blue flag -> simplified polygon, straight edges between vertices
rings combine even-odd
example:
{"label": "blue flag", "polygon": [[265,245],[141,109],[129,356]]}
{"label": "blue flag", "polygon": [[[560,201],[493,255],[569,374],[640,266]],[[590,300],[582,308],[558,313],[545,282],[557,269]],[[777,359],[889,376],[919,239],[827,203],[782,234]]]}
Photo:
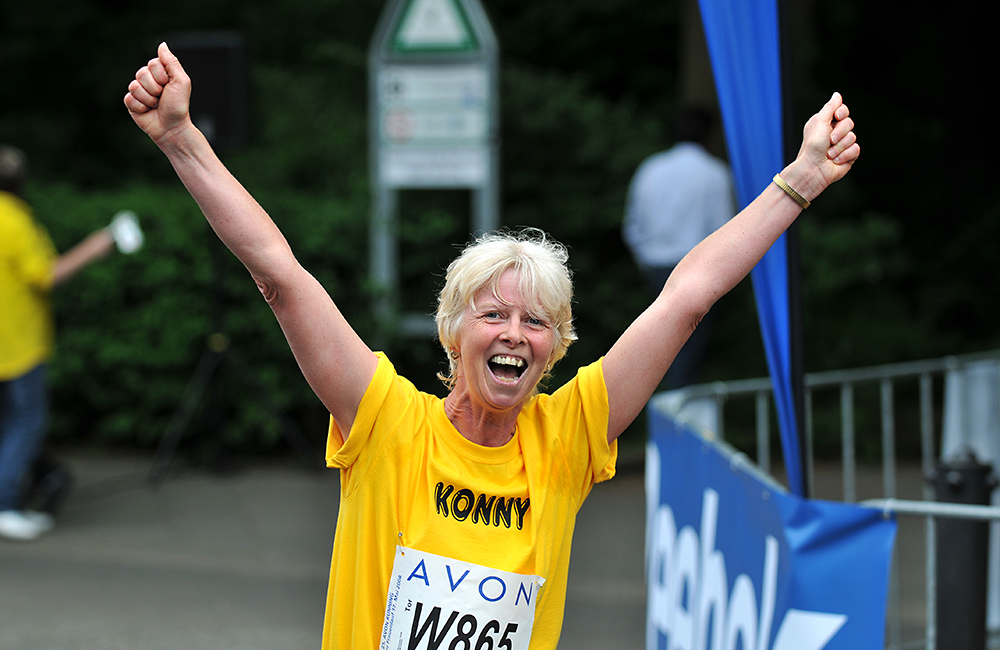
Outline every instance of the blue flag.
{"label": "blue flag", "polygon": [[[738,203],[742,209],[755,198],[784,166],[781,72],[777,7],[776,0],[699,0],[722,114]],[[783,235],[751,273],[763,340],[774,393],[784,460],[790,489],[794,494],[805,495],[800,443],[792,384],[787,242]]]}

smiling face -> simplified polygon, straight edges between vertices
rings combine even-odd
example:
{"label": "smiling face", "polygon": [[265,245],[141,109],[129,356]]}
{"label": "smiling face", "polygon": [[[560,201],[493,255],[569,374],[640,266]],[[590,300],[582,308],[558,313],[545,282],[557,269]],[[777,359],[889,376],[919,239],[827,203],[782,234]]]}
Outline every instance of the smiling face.
{"label": "smiling face", "polygon": [[456,388],[465,389],[474,405],[494,411],[506,411],[518,407],[534,394],[536,386],[546,371],[555,346],[555,334],[551,325],[537,307],[522,294],[518,273],[511,268],[500,276],[495,292],[488,287],[480,290],[467,310],[459,332],[457,351],[460,355],[457,365]]}
{"label": "smiling face", "polygon": [[576,340],[571,307],[573,290],[566,248],[537,229],[527,228],[517,233],[504,231],[485,234],[471,243],[448,266],[445,282],[438,297],[438,309],[435,317],[439,342],[448,354],[449,369],[437,374],[450,391],[454,389],[459,370],[459,361],[453,352],[458,348],[462,327],[476,298],[486,286],[491,288],[486,293],[493,294],[500,278],[507,270],[514,269],[520,292],[528,297],[532,305],[542,305],[532,311],[536,314],[544,314],[553,335],[554,349],[548,363],[549,369],[565,355],[570,345]]}

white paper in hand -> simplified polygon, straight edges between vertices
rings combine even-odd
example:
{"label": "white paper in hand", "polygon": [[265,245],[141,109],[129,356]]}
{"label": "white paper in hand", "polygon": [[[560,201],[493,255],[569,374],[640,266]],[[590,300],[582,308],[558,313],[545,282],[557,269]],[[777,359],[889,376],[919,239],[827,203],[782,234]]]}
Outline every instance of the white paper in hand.
{"label": "white paper in hand", "polygon": [[125,254],[130,254],[139,250],[143,246],[144,236],[134,212],[126,210],[116,213],[109,227],[110,231],[119,251]]}

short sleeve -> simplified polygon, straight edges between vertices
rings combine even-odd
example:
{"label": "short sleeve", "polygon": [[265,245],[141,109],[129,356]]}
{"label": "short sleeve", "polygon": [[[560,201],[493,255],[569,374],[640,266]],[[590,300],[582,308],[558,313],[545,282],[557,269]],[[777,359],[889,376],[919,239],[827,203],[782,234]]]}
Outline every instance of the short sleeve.
{"label": "short sleeve", "polygon": [[9,257],[7,263],[10,269],[24,285],[32,287],[35,291],[46,292],[50,290],[52,285],[52,271],[58,255],[46,230],[25,213],[24,218],[6,220],[4,231],[0,234],[7,242],[6,250]]}
{"label": "short sleeve", "polygon": [[579,388],[582,398],[583,410],[590,456],[590,464],[594,484],[613,478],[616,472],[617,453],[618,449],[617,440],[609,444],[607,438],[610,409],[608,399],[608,393],[603,374],[603,358],[582,369],[579,374]]}
{"label": "short sleeve", "polygon": [[608,395],[603,376],[602,359],[580,369],[575,377],[550,395],[540,396],[530,413],[525,414],[528,420],[537,424],[540,437],[538,454],[550,464],[547,470],[552,477],[561,476],[560,481],[578,504],[582,503],[595,483],[610,479],[615,475],[617,456],[617,441],[609,444],[607,438],[609,415]]}
{"label": "short sleeve", "polygon": [[356,417],[345,443],[342,432],[331,415],[326,450],[327,467],[345,469],[351,467],[357,460],[363,448],[368,444],[379,415],[395,376],[395,371],[390,361],[380,352],[375,353],[378,360],[375,372],[363,396]]}

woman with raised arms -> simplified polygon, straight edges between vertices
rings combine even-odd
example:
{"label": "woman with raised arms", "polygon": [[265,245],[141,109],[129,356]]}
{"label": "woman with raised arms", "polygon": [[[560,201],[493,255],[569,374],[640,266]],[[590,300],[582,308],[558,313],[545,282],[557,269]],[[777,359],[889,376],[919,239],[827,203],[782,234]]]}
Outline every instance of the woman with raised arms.
{"label": "woman with raised arms", "polygon": [[806,123],[799,154],[747,208],[696,247],[678,266],[658,296],[603,357],[579,369],[573,380],[546,395],[537,388],[576,337],[571,312],[572,287],[565,248],[538,230],[489,234],[469,245],[449,267],[439,301],[436,324],[450,370],[441,376],[450,390],[444,399],[421,392],[398,374],[384,354],[372,351],[342,315],[330,295],[299,263],[275,223],[222,164],[188,114],[191,80],[165,43],[138,72],[124,99],[134,121],[161,149],[221,240],[244,263],[275,315],[306,380],[330,413],[327,464],[340,469],[342,486],[323,636],[323,648],[427,647],[556,649],[562,625],[570,551],[576,513],[594,484],[614,476],[618,437],[641,411],[685,341],[716,300],[735,286],[812,200],[847,173],[860,154],[848,108],[837,93]]}

